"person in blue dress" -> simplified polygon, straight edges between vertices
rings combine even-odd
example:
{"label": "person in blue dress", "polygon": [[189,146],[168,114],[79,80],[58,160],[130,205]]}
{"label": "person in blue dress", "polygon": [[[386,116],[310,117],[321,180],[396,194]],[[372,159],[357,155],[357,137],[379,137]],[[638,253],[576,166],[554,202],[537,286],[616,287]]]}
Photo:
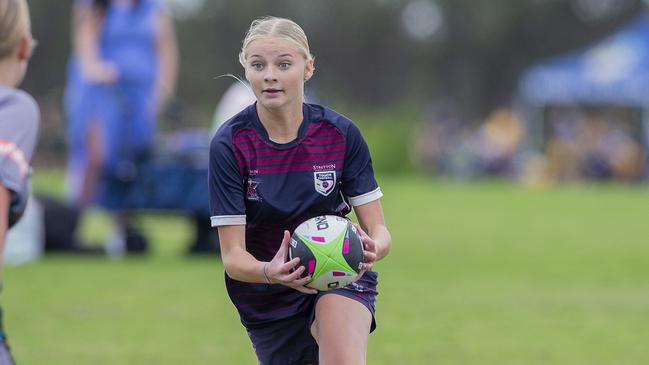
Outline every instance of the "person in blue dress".
{"label": "person in blue dress", "polygon": [[[25,0],[0,0],[0,264],[2,263],[4,245],[7,232],[21,217],[25,209],[28,196],[28,183],[31,173],[31,158],[36,145],[40,115],[38,106],[33,98],[27,93],[16,88],[23,80],[35,43],[32,37],[28,6]],[[14,362],[7,343],[7,339],[2,322],[2,312],[0,308],[0,365],[13,365]]]}
{"label": "person in blue dress", "polygon": [[74,7],[73,22],[73,38],[74,52],[69,63],[65,107],[68,119],[69,161],[67,177],[68,196],[77,207],[82,208],[96,204],[113,212],[115,219],[114,233],[108,238],[112,248],[119,250],[126,245],[126,216],[122,211],[122,199],[130,181],[134,179],[138,165],[146,156],[152,145],[155,132],[156,116],[173,94],[175,88],[177,69],[177,49],[172,21],[157,0],[77,0]]}

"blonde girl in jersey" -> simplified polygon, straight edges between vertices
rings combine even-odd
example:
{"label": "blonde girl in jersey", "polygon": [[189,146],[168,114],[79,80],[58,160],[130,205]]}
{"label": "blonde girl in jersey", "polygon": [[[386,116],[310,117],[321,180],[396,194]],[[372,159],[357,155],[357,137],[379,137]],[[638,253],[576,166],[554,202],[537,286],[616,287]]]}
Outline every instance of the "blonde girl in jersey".
{"label": "blonde girl in jersey", "polygon": [[[239,58],[256,99],[255,103],[230,119],[217,131],[210,148],[210,204],[212,212],[212,225],[218,229],[228,292],[239,313],[261,364],[323,364],[328,365],[365,364],[369,334],[375,327],[374,313],[378,274],[372,270],[374,262],[385,257],[390,249],[391,237],[385,223],[380,201],[382,194],[374,177],[369,150],[358,129],[350,120],[329,108],[304,102],[304,85],[314,74],[315,66],[306,35],[300,26],[289,19],[266,17],[253,21],[243,43]],[[291,233],[302,220],[318,215],[329,214],[344,216],[353,208],[358,219],[364,245],[364,272],[353,285],[321,293],[304,286],[310,278],[299,278],[304,270],[297,258],[287,261],[287,251]],[[314,178],[328,175],[334,182],[333,190],[314,189]]]}

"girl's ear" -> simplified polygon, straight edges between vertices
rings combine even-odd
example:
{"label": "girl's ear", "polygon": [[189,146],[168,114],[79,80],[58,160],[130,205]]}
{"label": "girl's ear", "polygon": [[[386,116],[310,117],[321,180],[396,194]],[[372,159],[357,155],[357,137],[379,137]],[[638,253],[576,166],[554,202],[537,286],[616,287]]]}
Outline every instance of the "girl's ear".
{"label": "girl's ear", "polygon": [[32,49],[32,43],[35,41],[28,35],[24,35],[20,40],[18,52],[18,56],[20,61],[27,61],[31,57]]}
{"label": "girl's ear", "polygon": [[315,70],[314,64],[314,60],[312,59],[308,59],[305,66],[304,81],[308,81],[313,75]]}

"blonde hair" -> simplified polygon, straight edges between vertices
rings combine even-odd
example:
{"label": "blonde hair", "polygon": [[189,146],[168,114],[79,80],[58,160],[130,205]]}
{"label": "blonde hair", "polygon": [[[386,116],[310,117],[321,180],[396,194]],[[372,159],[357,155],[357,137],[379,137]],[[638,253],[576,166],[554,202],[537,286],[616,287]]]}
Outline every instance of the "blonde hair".
{"label": "blonde hair", "polygon": [[244,68],[246,67],[246,59],[247,57],[246,50],[252,41],[264,37],[276,37],[288,40],[295,43],[303,54],[306,60],[311,60],[315,57],[310,53],[308,40],[304,31],[299,25],[290,19],[268,16],[256,19],[252,22],[243,41],[242,47],[239,56],[239,61]]}
{"label": "blonde hair", "polygon": [[5,58],[14,52],[19,43],[21,38],[30,32],[30,22],[28,5],[25,0],[0,0],[0,60]]}

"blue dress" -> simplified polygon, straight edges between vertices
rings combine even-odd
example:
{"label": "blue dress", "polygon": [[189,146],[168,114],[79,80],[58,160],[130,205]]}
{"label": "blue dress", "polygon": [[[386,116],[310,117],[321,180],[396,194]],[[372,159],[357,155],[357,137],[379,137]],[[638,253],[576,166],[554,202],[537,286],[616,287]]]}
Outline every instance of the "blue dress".
{"label": "blue dress", "polygon": [[[69,196],[74,200],[78,200],[84,178],[88,155],[86,137],[90,127],[98,123],[103,140],[105,162],[103,176],[113,177],[123,173],[125,168],[134,164],[152,145],[155,129],[155,86],[159,65],[156,46],[155,19],[160,7],[156,0],[141,0],[132,6],[111,3],[106,9],[100,34],[99,47],[101,59],[114,65],[119,76],[115,83],[107,84],[92,82],[84,77],[79,61],[73,56],[69,62],[65,104],[68,120],[69,161],[68,172],[68,180]],[[106,206],[106,190],[110,188],[108,181],[100,179],[95,200],[100,204]],[[93,1],[79,0],[83,4],[87,6]]]}

